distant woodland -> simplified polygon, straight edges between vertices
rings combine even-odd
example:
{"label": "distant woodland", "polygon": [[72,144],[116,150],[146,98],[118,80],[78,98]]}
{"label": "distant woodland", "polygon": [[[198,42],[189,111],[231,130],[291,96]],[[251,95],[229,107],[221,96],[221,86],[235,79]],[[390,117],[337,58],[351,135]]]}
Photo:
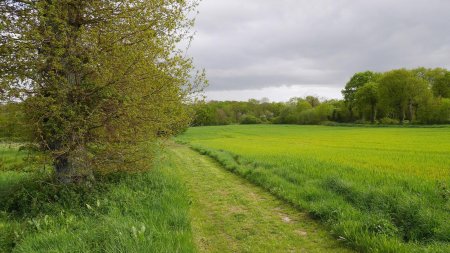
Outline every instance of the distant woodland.
{"label": "distant woodland", "polygon": [[343,99],[322,100],[318,97],[312,96],[291,98],[288,102],[271,102],[267,99],[256,100],[251,98],[248,102],[229,101],[213,101],[194,104],[195,117],[191,125],[196,126],[213,125],[270,123],[277,124],[322,124],[345,123],[376,124],[444,124],[450,123],[450,71],[442,68],[429,69],[421,67],[413,70],[400,69],[382,73],[367,71],[354,74],[342,90]]}

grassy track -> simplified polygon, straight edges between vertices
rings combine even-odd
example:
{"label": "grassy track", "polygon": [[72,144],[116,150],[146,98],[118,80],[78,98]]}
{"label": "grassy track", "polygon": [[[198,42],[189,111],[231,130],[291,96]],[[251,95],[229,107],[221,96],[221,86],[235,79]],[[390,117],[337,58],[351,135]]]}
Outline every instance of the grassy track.
{"label": "grassy track", "polygon": [[192,201],[191,212],[194,237],[200,252],[347,252],[319,226],[304,214],[243,179],[223,169],[209,157],[199,155],[185,146],[175,145],[170,148],[174,152],[177,163],[176,171],[186,183],[190,191]]}
{"label": "grassy track", "polygon": [[450,128],[365,128],[343,127],[258,125],[260,126],[232,126],[192,128],[177,140],[188,142],[197,150],[214,158],[227,168],[260,185],[279,197],[292,203],[330,226],[334,233],[350,246],[360,251],[369,252],[450,252]]}

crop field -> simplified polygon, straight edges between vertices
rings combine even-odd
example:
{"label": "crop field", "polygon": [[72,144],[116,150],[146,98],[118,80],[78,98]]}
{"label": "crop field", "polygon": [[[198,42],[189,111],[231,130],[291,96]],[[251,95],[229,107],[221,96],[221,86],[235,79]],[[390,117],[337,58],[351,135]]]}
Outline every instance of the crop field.
{"label": "crop field", "polygon": [[[0,143],[0,252],[268,252],[417,252],[450,253],[450,128],[389,128],[259,125],[190,128],[176,140],[186,143],[199,153],[185,146],[168,142],[167,149],[158,153],[158,158],[151,170],[138,173],[119,173],[97,178],[94,185],[60,185],[55,182],[50,169],[39,168],[27,161],[28,153],[20,150],[21,143]],[[239,176],[227,172],[225,168]]]}
{"label": "crop field", "polygon": [[191,128],[178,138],[179,142],[187,143],[200,153],[211,156],[228,169],[246,178],[300,209],[308,212],[310,216],[324,223],[335,237],[350,247],[359,251],[372,252],[450,252],[450,128],[381,128],[271,125],[245,126],[235,126],[205,127]]}

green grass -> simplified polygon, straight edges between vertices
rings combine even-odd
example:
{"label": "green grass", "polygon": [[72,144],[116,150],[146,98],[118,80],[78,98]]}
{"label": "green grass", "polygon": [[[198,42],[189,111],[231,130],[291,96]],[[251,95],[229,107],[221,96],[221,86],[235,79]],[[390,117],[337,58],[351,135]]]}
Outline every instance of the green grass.
{"label": "green grass", "polygon": [[25,151],[18,151],[20,144],[14,143],[0,142],[0,172],[3,171],[18,170],[22,169],[25,165],[24,160],[27,156],[27,152]]}
{"label": "green grass", "polygon": [[24,169],[26,165],[24,161],[27,155],[25,151],[19,151],[20,144],[14,143],[4,143],[0,142],[0,198],[4,198],[9,193],[9,189],[15,185],[19,184],[22,181],[29,177],[29,173],[25,172]]}
{"label": "green grass", "polygon": [[307,126],[284,126],[262,125],[260,126],[232,126],[191,128],[177,140],[189,143],[195,149],[214,158],[227,168],[243,176],[281,198],[308,212],[314,217],[328,225],[335,236],[354,249],[365,252],[450,252],[450,128],[370,128]]}
{"label": "green grass", "polygon": [[[62,186],[55,183],[47,175],[19,172],[16,165],[13,170],[0,170],[0,252],[168,252],[195,252],[195,247],[192,237],[189,214],[189,198],[185,189],[171,169],[175,164],[169,159],[164,159],[150,171],[136,174],[121,175],[117,174],[102,178],[94,185],[74,186]],[[2,146],[2,159],[14,163],[18,161],[17,146],[13,148]],[[7,168],[12,167],[6,163]]]}

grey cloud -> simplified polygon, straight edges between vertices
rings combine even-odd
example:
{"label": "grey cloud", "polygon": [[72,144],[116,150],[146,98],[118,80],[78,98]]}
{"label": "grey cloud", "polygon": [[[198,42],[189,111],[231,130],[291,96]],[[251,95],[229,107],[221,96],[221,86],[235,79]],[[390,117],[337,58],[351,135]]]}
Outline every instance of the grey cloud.
{"label": "grey cloud", "polygon": [[354,72],[366,70],[385,71],[393,68],[422,66],[431,67],[449,67],[450,46],[450,1],[440,0],[370,0],[364,1],[346,0],[202,0],[196,26],[197,35],[189,51],[198,67],[206,68],[210,84],[210,90],[252,89],[288,85],[316,85],[322,87],[331,87],[342,86]]}

